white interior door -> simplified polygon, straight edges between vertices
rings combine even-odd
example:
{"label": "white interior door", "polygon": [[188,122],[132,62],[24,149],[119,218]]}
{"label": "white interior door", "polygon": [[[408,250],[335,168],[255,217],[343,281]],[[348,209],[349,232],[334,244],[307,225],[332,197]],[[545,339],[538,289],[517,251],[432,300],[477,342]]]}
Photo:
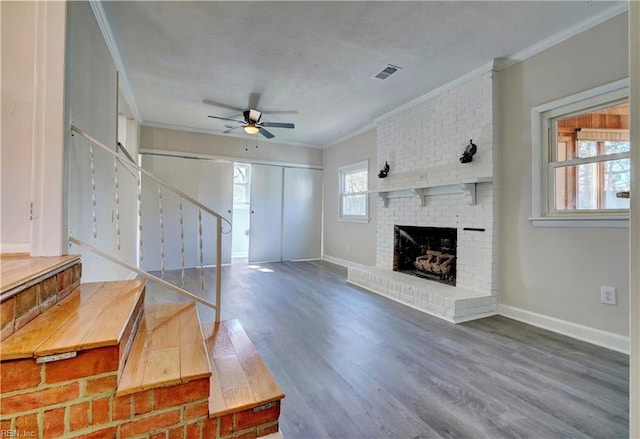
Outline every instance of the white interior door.
{"label": "white interior door", "polygon": [[277,261],[282,261],[282,214],[283,168],[276,166],[253,165],[251,173],[250,220],[249,263]]}
{"label": "white interior door", "polygon": [[[142,159],[142,166],[165,182],[197,200],[215,212],[230,220],[233,200],[233,164],[229,163],[171,157],[144,155]],[[158,185],[143,178],[142,197],[143,260],[143,268],[150,271],[159,270],[161,265],[161,236],[164,235],[165,270],[181,268],[181,247],[179,198],[166,190],[162,190],[162,232],[160,218],[160,208],[158,196]],[[183,201],[182,216],[184,238],[185,268],[192,268],[200,265],[200,243],[197,208]],[[203,212],[202,219],[204,265],[216,264],[216,222],[215,218]],[[231,233],[222,234],[222,264],[231,263]],[[223,232],[230,228],[223,222]]]}
{"label": "white interior door", "polygon": [[283,220],[283,260],[317,259],[321,257],[322,183],[322,171],[314,169],[296,168],[285,168],[284,175]]}

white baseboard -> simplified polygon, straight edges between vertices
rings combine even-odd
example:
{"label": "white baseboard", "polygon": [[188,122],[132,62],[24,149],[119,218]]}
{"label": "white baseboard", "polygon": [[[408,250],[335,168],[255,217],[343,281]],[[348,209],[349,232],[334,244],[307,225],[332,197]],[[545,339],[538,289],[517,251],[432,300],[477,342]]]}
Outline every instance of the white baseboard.
{"label": "white baseboard", "polygon": [[355,267],[363,267],[363,265],[354,262],[328,255],[324,254],[323,254],[321,259],[344,267],[346,268]]}
{"label": "white baseboard", "polygon": [[30,247],[30,243],[0,243],[0,253],[5,254],[29,254],[31,249]]}
{"label": "white baseboard", "polygon": [[544,315],[518,308],[502,304],[498,304],[498,314],[502,316],[561,334],[622,353],[629,354],[629,350],[630,342],[628,337],[575,323]]}

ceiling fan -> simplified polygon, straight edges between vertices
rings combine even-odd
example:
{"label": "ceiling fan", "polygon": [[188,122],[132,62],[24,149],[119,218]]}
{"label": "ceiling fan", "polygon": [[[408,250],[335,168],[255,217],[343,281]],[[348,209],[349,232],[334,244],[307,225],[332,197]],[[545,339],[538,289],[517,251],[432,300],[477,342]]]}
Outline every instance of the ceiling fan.
{"label": "ceiling fan", "polygon": [[[237,123],[241,125],[233,126],[227,125],[228,130],[223,133],[228,133],[237,129],[241,128],[248,134],[254,135],[259,133],[269,139],[275,137],[272,133],[264,128],[283,128],[292,129],[296,126],[292,123],[271,122],[261,121],[262,114],[296,114],[296,111],[260,111],[256,110],[257,104],[260,97],[260,93],[251,93],[249,97],[249,109],[245,110],[240,108],[206,99],[203,100],[203,103],[240,112],[229,117],[225,117],[209,115],[208,117]],[[242,115],[244,120],[239,120],[231,118]]]}

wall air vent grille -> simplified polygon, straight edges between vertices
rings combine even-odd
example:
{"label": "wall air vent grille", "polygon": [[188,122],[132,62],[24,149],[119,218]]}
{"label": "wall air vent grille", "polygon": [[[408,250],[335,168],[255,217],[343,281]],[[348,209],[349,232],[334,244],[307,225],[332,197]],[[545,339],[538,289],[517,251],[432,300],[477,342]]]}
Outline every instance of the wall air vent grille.
{"label": "wall air vent grille", "polygon": [[374,76],[375,78],[383,80],[386,79],[401,69],[401,67],[393,65],[387,64],[386,67],[379,72],[375,75]]}

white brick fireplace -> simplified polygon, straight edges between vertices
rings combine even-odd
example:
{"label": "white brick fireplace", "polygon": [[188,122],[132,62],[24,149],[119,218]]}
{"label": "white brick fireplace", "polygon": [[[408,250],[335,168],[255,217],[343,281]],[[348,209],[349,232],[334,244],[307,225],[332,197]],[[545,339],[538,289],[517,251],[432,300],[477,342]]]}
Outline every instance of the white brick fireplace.
{"label": "white brick fireplace", "polygon": [[[377,210],[376,267],[349,268],[349,281],[382,295],[453,322],[459,322],[495,314],[497,310],[497,238],[496,233],[497,211],[496,162],[499,143],[497,84],[497,73],[489,68],[445,88],[430,94],[378,121],[377,136],[377,162],[380,170],[387,161],[391,167],[388,177],[377,181],[372,200]],[[394,225],[457,228],[456,286],[451,286],[393,271]],[[478,150],[471,163],[461,163],[459,159],[471,138]]]}

